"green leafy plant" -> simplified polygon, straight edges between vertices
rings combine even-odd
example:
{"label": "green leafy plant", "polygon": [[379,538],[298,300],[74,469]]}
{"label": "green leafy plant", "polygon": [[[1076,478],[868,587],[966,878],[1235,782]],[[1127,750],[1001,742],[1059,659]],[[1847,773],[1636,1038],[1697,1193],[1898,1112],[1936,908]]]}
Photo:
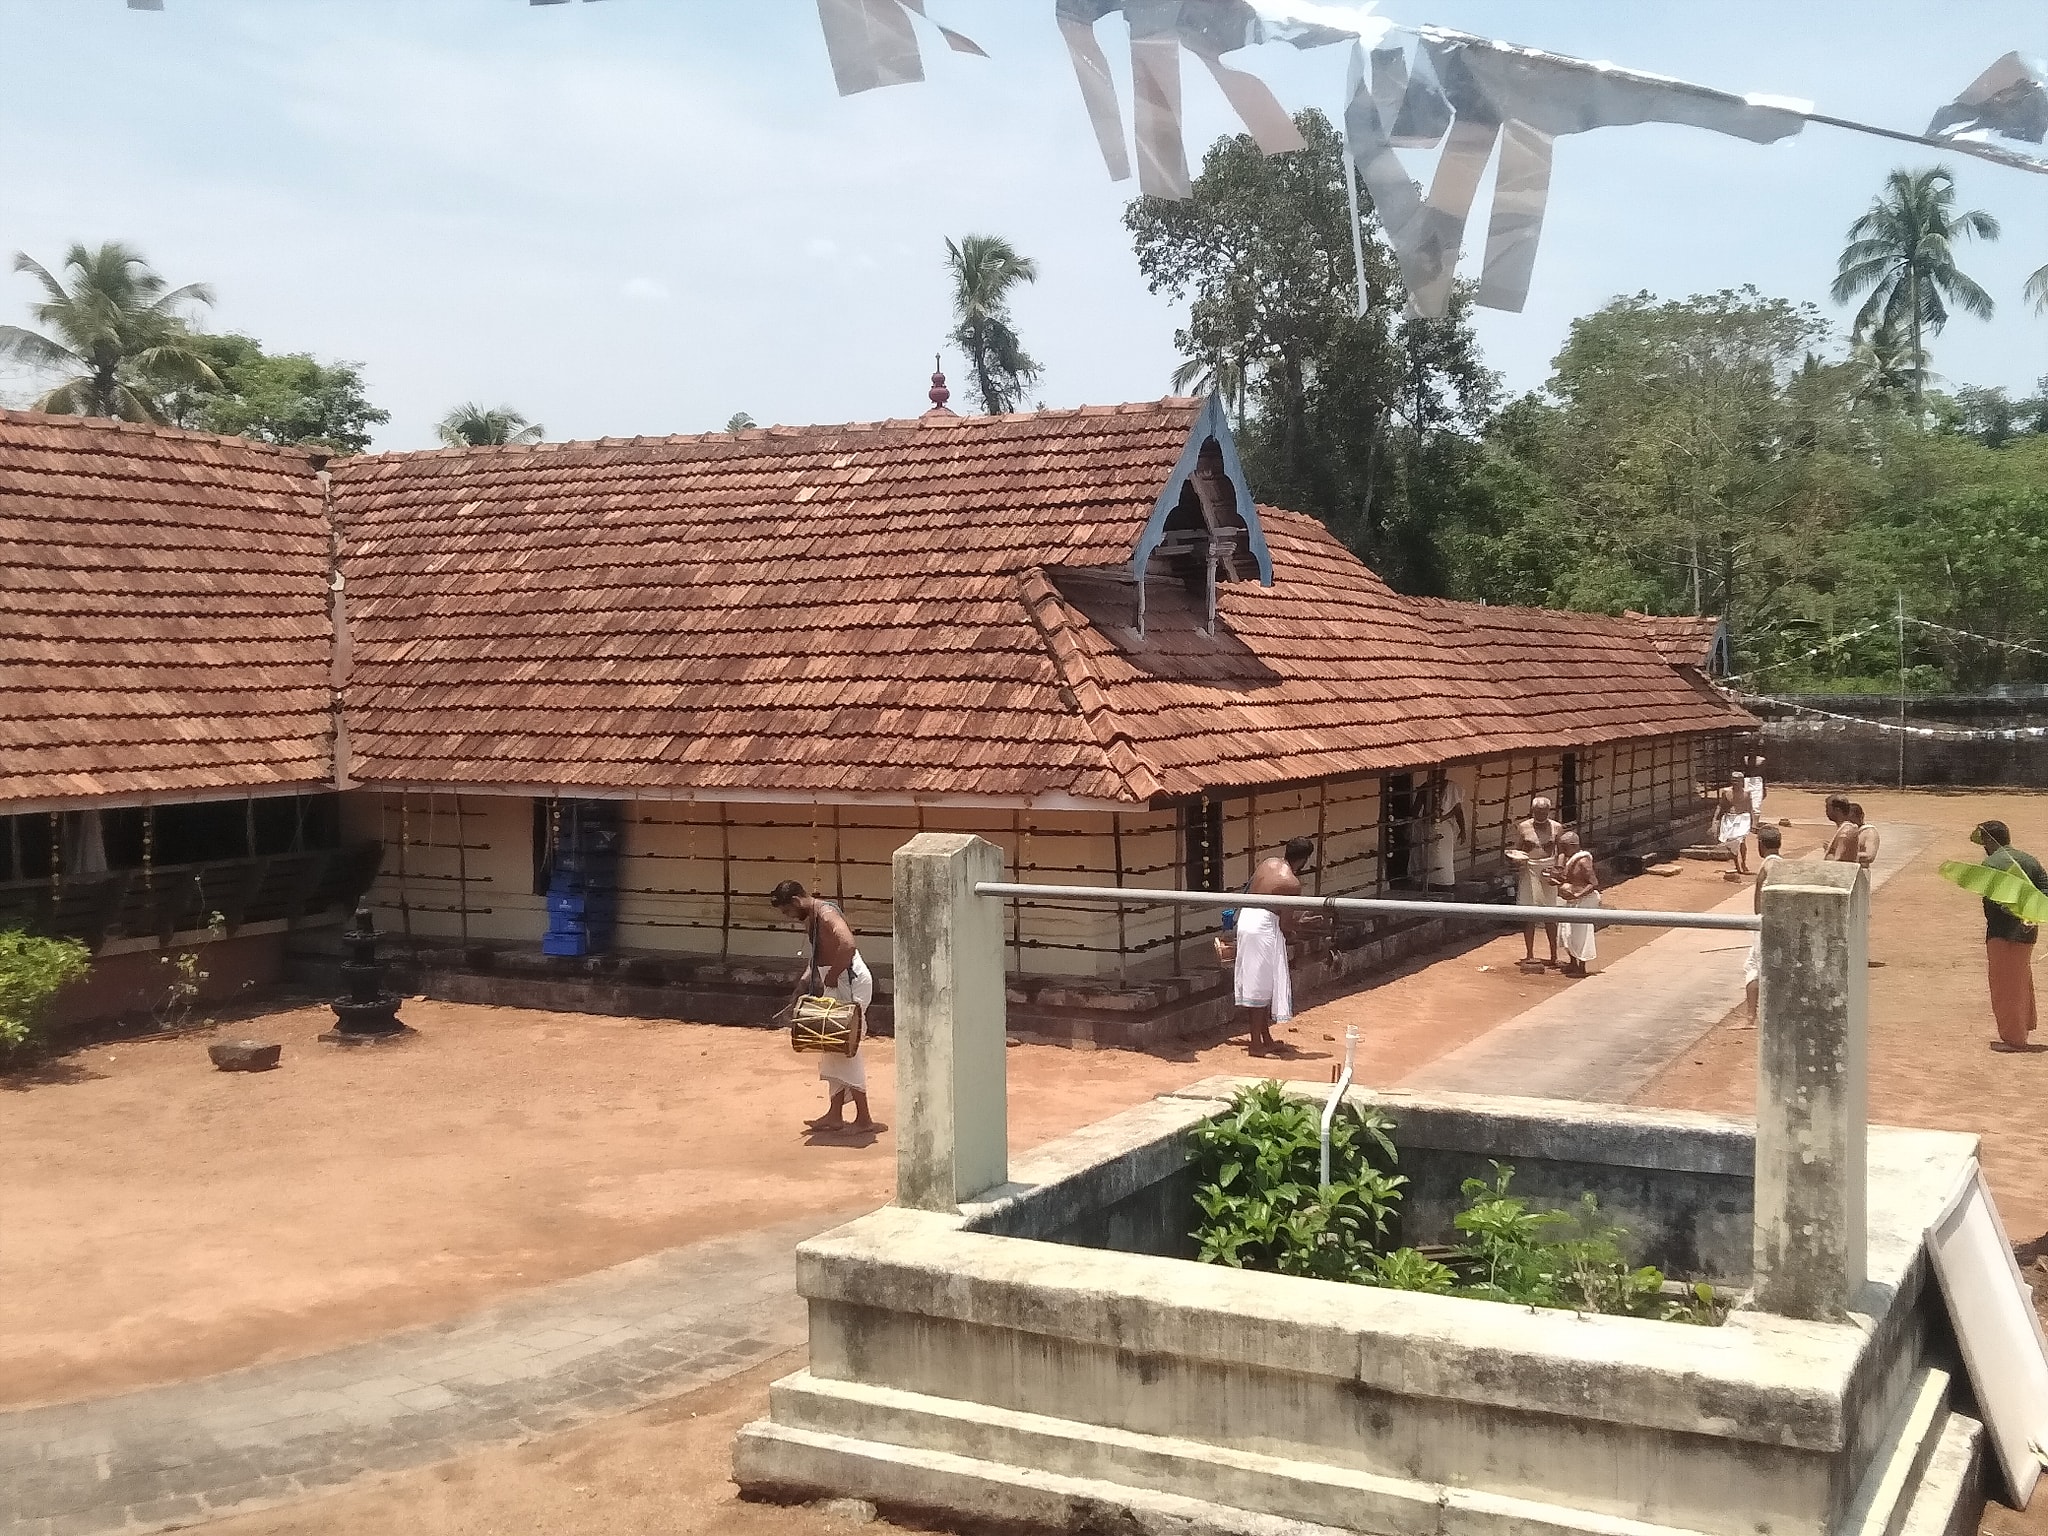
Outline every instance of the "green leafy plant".
{"label": "green leafy plant", "polygon": [[85,945],[70,939],[31,936],[18,930],[0,931],[0,1060],[30,1051],[41,1045],[40,1022],[48,1004],[58,993],[89,971],[92,956]]}
{"label": "green leafy plant", "polygon": [[1590,1192],[1566,1210],[1538,1210],[1512,1190],[1513,1167],[1494,1162],[1492,1180],[1467,1179],[1462,1186],[1464,1205],[1453,1221],[1463,1240],[1449,1249],[1384,1248],[1406,1180],[1397,1173],[1391,1121],[1377,1111],[1343,1104],[1332,1124],[1330,1186],[1320,1186],[1320,1106],[1270,1081],[1239,1090],[1228,1111],[1194,1128],[1199,1223],[1194,1232],[1200,1261],[1257,1270],[1521,1305],[1713,1325],[1725,1317],[1726,1302],[1704,1281],[1676,1296],[1659,1269],[1629,1263],[1625,1229],[1607,1218]]}
{"label": "green leafy plant", "polygon": [[1331,1186],[1320,1187],[1320,1108],[1290,1094],[1279,1083],[1269,1081],[1240,1090],[1226,1113],[1195,1128],[1195,1165],[1201,1182],[1195,1198],[1202,1218],[1194,1233],[1202,1262],[1352,1282],[1364,1278],[1386,1233],[1405,1180],[1392,1171],[1396,1156],[1386,1117],[1375,1110],[1343,1105],[1332,1124]]}

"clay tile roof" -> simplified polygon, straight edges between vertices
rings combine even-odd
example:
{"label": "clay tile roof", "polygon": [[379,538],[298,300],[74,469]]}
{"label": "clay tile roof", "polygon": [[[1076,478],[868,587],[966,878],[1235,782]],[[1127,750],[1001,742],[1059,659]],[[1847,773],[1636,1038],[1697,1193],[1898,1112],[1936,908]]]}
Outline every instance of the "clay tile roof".
{"label": "clay tile roof", "polygon": [[1147,404],[990,417],[935,416],[865,424],[371,457],[338,463],[333,486],[348,591],[350,774],[362,782],[756,791],[1066,796],[1127,802],[1150,792],[1070,698],[1017,581],[1038,566],[1127,561],[1201,414],[1201,401],[1173,399]]}
{"label": "clay tile roof", "polygon": [[1628,610],[1622,616],[1637,627],[1670,665],[1695,667],[1709,671],[1723,631],[1723,621],[1717,616],[1666,616],[1646,614]]}
{"label": "clay tile roof", "polygon": [[309,456],[223,438],[100,421],[0,411],[0,742],[0,804],[77,797],[146,796],[316,785],[330,778],[330,628],[326,592],[328,532]]}
{"label": "clay tile roof", "polygon": [[1168,794],[1412,767],[1509,751],[1569,747],[1668,733],[1719,730],[1749,719],[1712,689],[1674,672],[1623,619],[1407,598],[1395,594],[1314,519],[1262,506],[1260,516],[1275,564],[1273,588],[1236,583],[1221,590],[1219,634],[1207,637],[1192,599],[1159,582],[1149,597],[1145,637],[1136,637],[1128,604],[1088,580],[1055,575],[1054,581],[1077,618],[1081,664],[1068,672],[1078,694],[1082,668],[1100,691],[1098,732],[1131,742]]}

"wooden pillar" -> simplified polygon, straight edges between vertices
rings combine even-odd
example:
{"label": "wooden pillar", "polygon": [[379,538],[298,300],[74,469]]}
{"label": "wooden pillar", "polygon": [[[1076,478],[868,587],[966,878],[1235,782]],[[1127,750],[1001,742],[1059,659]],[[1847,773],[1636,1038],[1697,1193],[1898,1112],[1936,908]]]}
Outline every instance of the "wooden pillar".
{"label": "wooden pillar", "polygon": [[[1120,981],[1126,980],[1128,973],[1128,957],[1126,909],[1119,903],[1115,908],[1117,935],[1118,974]],[[1121,812],[1112,812],[1112,831],[1116,886],[1120,890],[1125,886],[1125,865],[1123,851]]]}
{"label": "wooden pillar", "polygon": [[1259,858],[1258,815],[1258,798],[1255,791],[1247,799],[1247,883],[1256,874]]}
{"label": "wooden pillar", "polygon": [[732,892],[730,825],[727,802],[720,801],[721,867],[721,960],[729,959],[731,930]]}
{"label": "wooden pillar", "polygon": [[466,950],[470,942],[467,901],[466,838],[465,812],[461,793],[455,794],[459,932],[461,944]]}
{"label": "wooden pillar", "polygon": [[1323,894],[1324,868],[1327,861],[1327,853],[1325,848],[1327,820],[1327,780],[1318,785],[1317,848],[1313,894],[1319,896]]}
{"label": "wooden pillar", "polygon": [[401,924],[409,953],[415,949],[409,902],[409,792],[402,789],[400,799],[399,888]]}
{"label": "wooden pillar", "polygon": [[[1011,938],[1015,971],[1022,977],[1021,915],[1021,902],[1013,897],[1010,902]],[[1022,816],[1021,811],[1013,811],[1013,845],[1016,851],[1017,883],[1024,880],[1023,835]],[[922,830],[922,820],[920,812],[920,834]]]}
{"label": "wooden pillar", "polygon": [[835,900],[844,912],[845,901],[843,869],[843,848],[840,809],[835,802],[833,809],[834,858],[835,878]]}

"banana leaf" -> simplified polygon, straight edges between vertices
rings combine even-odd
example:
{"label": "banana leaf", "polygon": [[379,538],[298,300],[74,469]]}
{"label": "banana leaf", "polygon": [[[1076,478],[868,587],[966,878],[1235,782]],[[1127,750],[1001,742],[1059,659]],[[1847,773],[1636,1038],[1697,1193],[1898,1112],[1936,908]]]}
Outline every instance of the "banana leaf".
{"label": "banana leaf", "polygon": [[2048,923],[2048,897],[2018,871],[1985,864],[1945,860],[1937,870],[1943,878],[2005,909],[2023,922],[2036,925]]}

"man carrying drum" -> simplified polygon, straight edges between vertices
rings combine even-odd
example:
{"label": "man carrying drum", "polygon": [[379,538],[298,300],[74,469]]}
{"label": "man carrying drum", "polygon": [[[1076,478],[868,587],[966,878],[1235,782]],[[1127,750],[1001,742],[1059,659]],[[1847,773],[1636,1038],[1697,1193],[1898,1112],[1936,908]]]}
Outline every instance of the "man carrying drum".
{"label": "man carrying drum", "polygon": [[[784,880],[769,893],[770,904],[785,920],[805,923],[809,945],[808,964],[795,996],[824,996],[855,1005],[863,1016],[873,997],[873,976],[859,955],[851,929],[837,905],[812,895],[799,881]],[[879,1129],[869,1113],[864,1065],[857,1048],[851,1054],[820,1053],[817,1075],[832,1086],[827,1114],[805,1123],[813,1132],[848,1128],[843,1113],[849,1097],[857,1114],[850,1128],[859,1132]]]}

